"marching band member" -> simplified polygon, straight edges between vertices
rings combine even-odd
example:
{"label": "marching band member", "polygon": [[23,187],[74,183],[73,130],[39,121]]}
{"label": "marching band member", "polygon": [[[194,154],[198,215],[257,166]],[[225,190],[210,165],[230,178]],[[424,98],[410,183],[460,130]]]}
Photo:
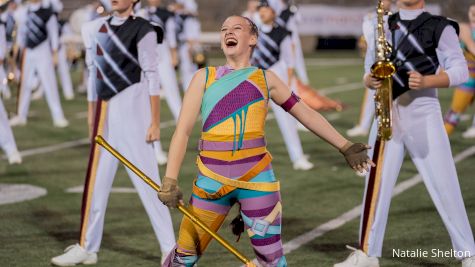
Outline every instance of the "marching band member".
{"label": "marching band member", "polygon": [[[161,0],[148,0],[148,8],[139,10],[137,13],[151,22],[161,27],[164,32],[163,38],[163,42],[157,45],[157,53],[159,57],[158,62],[158,72],[164,96],[175,120],[177,122],[181,106],[181,98],[179,90],[178,83],[174,67],[177,65],[176,40],[176,27],[174,17],[174,13],[163,7],[161,7]],[[167,160],[167,155],[162,149],[161,143],[158,140],[154,145],[155,153],[157,160],[160,165],[166,164]]]}
{"label": "marching band member", "polygon": [[198,68],[196,64],[194,64],[192,56],[194,50],[198,45],[201,31],[201,27],[200,23],[196,17],[197,10],[197,6],[194,0],[177,0],[175,6],[175,17],[177,40],[177,48],[179,59],[179,69],[181,76],[183,91],[187,88],[194,74]]}
{"label": "marching band member", "polygon": [[[172,208],[182,201],[182,194],[179,188],[177,179],[187,148],[187,144],[197,118],[201,111],[202,123],[202,131],[199,146],[200,152],[197,161],[199,172],[194,184],[189,209],[213,230],[217,231],[223,223],[233,204],[239,203],[241,218],[234,221],[234,233],[239,234],[246,229],[258,260],[262,266],[277,267],[287,266],[281,239],[282,207],[278,183],[273,173],[270,154],[266,148],[264,130],[269,101],[275,102],[284,110],[296,118],[313,132],[342,152],[352,167],[361,170],[371,163],[366,154],[367,145],[353,144],[340,135],[320,114],[308,108],[288,87],[275,73],[252,66],[250,60],[252,52],[258,41],[259,30],[250,19],[239,16],[232,16],[226,19],[221,29],[221,46],[226,57],[226,65],[201,69],[195,75],[185,95],[179,121],[171,142],[169,153],[169,161],[161,190],[158,195],[162,202]],[[162,266],[171,267],[193,267],[211,242],[211,237],[187,218],[183,218],[176,249],[170,255]]]}
{"label": "marching band member", "polygon": [[448,134],[451,135],[460,121],[460,117],[472,102],[473,102],[475,93],[475,5],[471,5],[468,12],[469,24],[460,24],[460,38],[468,65],[470,77],[468,81],[455,89],[450,110],[447,113],[445,117],[445,127]]}
{"label": "marching band member", "polygon": [[64,96],[66,100],[70,100],[74,99],[74,93],[70,70],[69,65],[66,54],[66,46],[62,42],[61,37],[67,34],[68,29],[66,21],[59,21],[59,14],[63,9],[63,3],[59,0],[49,0],[51,4],[53,10],[59,22],[58,26],[59,30],[59,36],[60,40],[59,45],[57,59],[57,67],[59,78]]}
{"label": "marching band member", "polygon": [[259,14],[258,9],[260,1],[258,0],[248,0],[247,5],[247,7],[246,11],[243,12],[242,16],[246,17],[250,19],[259,27],[260,27],[261,23]]}
{"label": "marching band member", "polygon": [[8,35],[6,30],[7,26],[8,13],[6,10],[9,4],[9,1],[5,1],[7,2],[1,4],[0,9],[1,12],[0,17],[0,36],[1,40],[0,45],[0,96],[6,99],[10,99],[11,95],[10,89],[8,85],[8,79],[7,74],[5,69],[5,65],[7,57],[7,53],[9,52],[6,36]]}
{"label": "marching band member", "polygon": [[[66,34],[68,29],[66,21],[59,21],[59,14],[63,9],[63,3],[59,0],[45,0],[46,5],[51,8],[58,21],[59,45],[57,57],[57,61],[56,65],[58,73],[59,79],[64,96],[66,100],[70,100],[74,99],[74,93],[69,66],[66,55],[66,48],[61,39]],[[42,98],[44,93],[44,89],[41,85],[32,95],[32,99],[36,100]],[[37,87],[39,83],[32,82],[33,88]]]}
{"label": "marching band member", "polygon": [[[260,36],[258,44],[253,53],[252,61],[253,65],[266,70],[269,69],[276,73],[290,87],[295,63],[292,48],[292,42],[289,31],[275,23],[275,16],[277,12],[273,9],[277,6],[270,6],[270,3],[266,1],[261,1],[259,7],[259,12],[262,23],[260,29]],[[309,170],[315,166],[309,162],[304,154],[297,129],[297,125],[294,119],[281,109],[275,103],[271,102],[272,108],[275,114],[275,118],[282,134],[292,163],[295,170]]]}
{"label": "marching band member", "polygon": [[[365,87],[365,91],[361,108],[359,121],[357,125],[351,129],[347,130],[347,135],[351,137],[356,136],[365,136],[369,133],[374,117],[375,112],[374,101],[374,92],[376,91],[366,88]],[[363,36],[366,43],[367,50],[369,46],[374,47],[376,41],[375,39],[375,35],[377,28],[377,22],[375,12],[371,12],[364,17],[362,28],[363,30]],[[386,13],[391,10],[392,0],[386,0],[382,2]],[[385,16],[385,20],[387,21],[388,16]],[[369,55],[366,52],[365,55]]]}
{"label": "marching band member", "polygon": [[17,14],[16,20],[18,24],[18,32],[17,41],[19,46],[23,51],[22,59],[21,84],[19,89],[18,106],[17,115],[10,120],[10,125],[14,126],[26,124],[29,107],[31,100],[31,87],[30,80],[37,74],[45,91],[46,97],[53,119],[53,123],[55,127],[63,128],[68,126],[68,122],[64,116],[58,92],[54,69],[59,44],[57,19],[53,14],[52,9],[39,0],[30,0],[28,4],[21,10]]}
{"label": "marching band member", "polygon": [[[363,208],[360,230],[360,249],[355,249],[345,261],[333,266],[338,267],[374,267],[379,266],[388,214],[393,190],[407,150],[411,158],[420,174],[449,234],[455,251],[470,252],[471,257],[460,259],[463,267],[471,267],[475,265],[475,245],[473,235],[463,201],[448,137],[444,128],[441,110],[437,95],[437,88],[444,88],[465,82],[468,78],[468,69],[458,42],[458,24],[444,17],[432,15],[424,10],[425,0],[399,0],[400,11],[390,16],[388,20],[389,30],[387,39],[393,44],[392,59],[397,70],[393,78],[393,85],[392,140],[386,141],[378,197],[374,200],[368,190],[373,190],[368,186],[369,174],[367,177],[364,207],[375,206],[375,212],[370,215],[367,208]],[[368,72],[375,60],[375,47],[367,50],[368,55],[365,60],[366,72],[364,79],[367,88],[380,88],[383,84]],[[370,135],[370,144],[375,142],[378,122],[374,122]]]}
{"label": "marching band member", "polygon": [[[161,41],[163,32],[159,28],[155,28],[145,19],[133,16],[132,10],[137,0],[114,0],[112,3],[113,15],[95,20],[84,25],[83,36],[86,49],[86,57],[89,74],[88,91],[90,136],[102,135],[106,140],[138,167],[160,184],[159,173],[151,142],[160,138],[160,111],[159,84],[157,72],[157,40]],[[108,198],[118,165],[118,160],[97,145],[92,141],[89,163],[84,190],[79,244],[68,247],[63,255],[52,258],[53,265],[64,266],[79,264],[96,264],[102,236],[105,212]],[[127,170],[149,217],[162,253],[162,262],[175,245],[174,233],[169,210],[156,197],[156,192],[131,171]]]}
{"label": "marching band member", "polygon": [[174,17],[174,13],[170,11],[166,8],[161,6],[161,0],[148,0],[148,6],[145,10],[145,17],[152,22],[158,24],[164,31],[164,38],[163,43],[158,45],[157,49],[159,57],[159,62],[158,69],[162,87],[163,88],[166,100],[174,118],[177,122],[181,106],[181,98],[174,66],[178,66],[176,33],[176,25]]}
{"label": "marching band member", "polygon": [[[18,151],[12,131],[8,121],[8,115],[4,107],[1,98],[0,100],[0,148],[3,149],[7,157],[9,164],[20,164],[22,161],[21,155]],[[0,61],[4,62],[7,48],[7,43],[5,29],[5,25],[2,23],[0,23]],[[0,9],[5,9],[8,2],[0,6]],[[0,71],[4,70],[2,65]]]}
{"label": "marching band member", "polygon": [[[295,75],[291,79],[292,88],[295,88],[302,100],[311,108],[317,110],[333,110],[340,111],[344,108],[341,103],[319,94],[315,89],[311,87],[307,72],[299,34],[298,25],[300,18],[297,7],[293,2],[293,0],[272,0],[268,2],[273,6],[277,16],[276,15],[275,23],[289,31],[291,35],[293,53],[295,58],[294,63]],[[297,130],[308,131],[304,126],[297,122]]]}

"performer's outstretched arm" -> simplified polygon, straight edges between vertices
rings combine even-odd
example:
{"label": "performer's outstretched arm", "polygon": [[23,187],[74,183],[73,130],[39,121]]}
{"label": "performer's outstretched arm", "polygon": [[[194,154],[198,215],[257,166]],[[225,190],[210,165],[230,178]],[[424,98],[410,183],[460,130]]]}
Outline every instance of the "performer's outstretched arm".
{"label": "performer's outstretched arm", "polygon": [[[315,134],[336,148],[345,155],[348,162],[352,168],[362,173],[365,169],[369,170],[369,165],[374,165],[367,156],[365,151],[370,147],[362,144],[354,144],[345,138],[319,113],[314,110],[309,108],[306,104],[301,101],[297,101],[297,97],[292,96],[291,92],[287,86],[271,71],[267,71],[266,75],[269,89],[271,93],[271,97],[273,101],[280,105],[298,120],[307,128]],[[357,157],[350,159],[348,158],[357,155]]]}

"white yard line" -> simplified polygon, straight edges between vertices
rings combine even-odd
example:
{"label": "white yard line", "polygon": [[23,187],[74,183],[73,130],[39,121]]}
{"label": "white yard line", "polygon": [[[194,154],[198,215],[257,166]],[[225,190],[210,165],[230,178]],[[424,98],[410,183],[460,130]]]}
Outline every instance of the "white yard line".
{"label": "white yard line", "polygon": [[[315,239],[322,236],[327,233],[333,230],[337,229],[341,227],[345,224],[359,217],[361,212],[361,205],[358,205],[348,211],[333,219],[325,223],[318,226],[310,231],[300,235],[285,243],[284,244],[284,254],[288,254],[292,252],[309,243]],[[394,197],[399,195],[404,192],[420,183],[422,180],[421,176],[418,174],[409,179],[404,181],[400,183],[394,188],[392,196]],[[469,148],[456,155],[454,158],[455,163],[460,162],[474,155],[475,155],[475,145]],[[252,261],[257,264],[257,260],[255,259]]]}
{"label": "white yard line", "polygon": [[[111,193],[137,193],[136,189],[131,187],[114,187],[111,189]],[[82,185],[78,186],[77,186],[66,189],[65,192],[70,193],[83,193],[84,186]]]}

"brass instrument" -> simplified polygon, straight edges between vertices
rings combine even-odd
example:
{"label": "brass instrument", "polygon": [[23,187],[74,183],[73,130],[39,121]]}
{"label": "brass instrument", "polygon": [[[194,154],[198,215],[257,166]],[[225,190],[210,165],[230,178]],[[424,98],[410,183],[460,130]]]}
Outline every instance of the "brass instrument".
{"label": "brass instrument", "polygon": [[373,76],[381,80],[382,84],[381,88],[377,89],[375,95],[375,112],[377,123],[377,138],[375,143],[372,161],[377,165],[371,168],[369,175],[365,197],[364,208],[360,238],[360,248],[366,253],[368,253],[368,246],[369,237],[374,219],[376,207],[378,200],[382,178],[382,171],[383,167],[385,146],[386,142],[390,140],[392,136],[392,103],[393,99],[392,94],[392,75],[397,71],[394,65],[390,60],[392,49],[386,38],[384,26],[384,20],[385,12],[382,0],[378,0],[377,13],[377,29],[375,41],[376,41],[376,61],[371,68],[371,72]]}
{"label": "brass instrument", "polygon": [[391,126],[392,128],[392,112],[391,114],[392,106],[392,75],[397,71],[394,65],[390,60],[390,56],[392,49],[386,38],[384,27],[384,17],[385,13],[382,0],[379,0],[377,10],[377,25],[376,48],[376,62],[372,65],[371,70],[372,75],[377,78],[382,80],[382,87],[377,90],[375,96],[375,110],[378,123],[378,138],[386,141],[391,139],[392,133]]}
{"label": "brass instrument", "polygon": [[[247,266],[250,267],[257,267],[254,263],[240,252],[217,233],[212,230],[203,222],[184,206],[179,203],[177,209],[190,219],[193,223],[197,225],[219,242],[221,245],[233,254]],[[101,146],[109,152],[128,168],[133,172],[146,183],[150,186],[156,191],[159,192],[161,187],[157,184],[116,150],[111,146],[107,142],[101,135],[95,137],[95,142]]]}

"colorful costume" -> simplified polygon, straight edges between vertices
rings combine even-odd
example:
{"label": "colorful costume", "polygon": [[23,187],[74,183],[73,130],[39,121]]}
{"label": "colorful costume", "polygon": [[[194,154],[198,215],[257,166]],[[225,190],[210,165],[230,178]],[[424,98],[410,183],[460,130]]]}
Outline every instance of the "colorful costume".
{"label": "colorful costume", "polygon": [[[264,135],[265,120],[268,109],[269,95],[264,70],[254,67],[246,68],[234,71],[226,67],[207,67],[206,87],[201,106],[202,126],[202,135],[199,144],[200,151],[197,161],[199,172],[193,186],[193,192],[190,202],[190,209],[212,229],[218,230],[232,206],[236,203],[240,205],[242,217],[253,247],[259,261],[264,266],[287,266],[280,237],[281,229],[281,200],[279,190],[279,183],[275,178],[271,164],[272,157],[267,150]],[[211,237],[185,217],[182,222],[175,254],[170,257],[164,266],[193,266],[210,243]]]}
{"label": "colorful costume", "polygon": [[[461,85],[455,89],[454,94],[452,101],[451,108],[447,113],[445,117],[445,127],[448,134],[452,133],[457,125],[460,121],[460,118],[467,108],[473,101],[475,93],[475,56],[465,49],[464,51],[465,57],[467,61],[470,76],[469,81]],[[475,29],[472,29],[472,37],[475,41]],[[462,48],[464,45],[462,42]]]}

